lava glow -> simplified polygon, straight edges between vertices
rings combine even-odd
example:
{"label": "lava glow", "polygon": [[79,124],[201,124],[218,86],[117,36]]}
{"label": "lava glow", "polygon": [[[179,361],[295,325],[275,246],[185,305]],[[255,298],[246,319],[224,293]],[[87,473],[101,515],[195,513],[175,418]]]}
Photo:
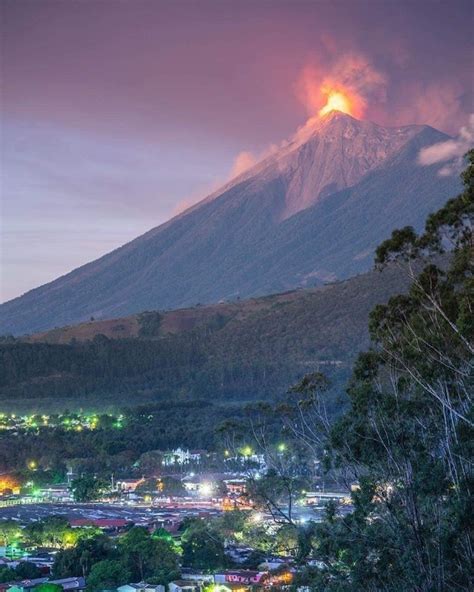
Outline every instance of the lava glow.
{"label": "lava glow", "polygon": [[352,104],[350,99],[347,95],[340,91],[336,91],[332,90],[327,93],[327,102],[325,106],[320,109],[319,114],[321,117],[326,115],[332,111],[339,111],[353,116],[353,111]]}

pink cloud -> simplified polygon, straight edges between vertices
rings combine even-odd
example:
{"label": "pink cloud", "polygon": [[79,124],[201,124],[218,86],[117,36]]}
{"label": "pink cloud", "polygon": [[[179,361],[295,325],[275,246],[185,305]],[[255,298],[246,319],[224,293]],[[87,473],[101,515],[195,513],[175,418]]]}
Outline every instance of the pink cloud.
{"label": "pink cloud", "polygon": [[232,166],[230,174],[230,178],[236,177],[242,173],[246,171],[256,164],[258,161],[257,157],[249,151],[241,151],[236,157]]}
{"label": "pink cloud", "polygon": [[427,124],[444,131],[449,131],[460,127],[467,116],[463,107],[463,95],[465,90],[459,82],[451,81],[439,81],[432,83],[415,82],[405,86],[406,101],[399,106],[396,112],[387,113],[387,118],[391,120],[392,125],[421,124]]}
{"label": "pink cloud", "polygon": [[458,173],[462,167],[465,153],[470,149],[474,147],[474,114],[471,114],[467,124],[461,128],[457,137],[443,142],[437,143],[431,146],[424,148],[420,151],[418,160],[421,165],[426,166],[438,163],[446,163],[440,171],[440,175],[444,176]]}

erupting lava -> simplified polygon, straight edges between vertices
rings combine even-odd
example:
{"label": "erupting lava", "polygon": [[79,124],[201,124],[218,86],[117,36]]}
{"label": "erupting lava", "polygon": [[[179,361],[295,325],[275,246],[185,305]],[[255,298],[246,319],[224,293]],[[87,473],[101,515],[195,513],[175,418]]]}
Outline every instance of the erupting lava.
{"label": "erupting lava", "polygon": [[347,95],[340,91],[331,90],[326,93],[327,95],[327,102],[325,106],[320,109],[319,114],[321,117],[333,111],[339,111],[353,116],[353,107],[352,103],[350,99]]}

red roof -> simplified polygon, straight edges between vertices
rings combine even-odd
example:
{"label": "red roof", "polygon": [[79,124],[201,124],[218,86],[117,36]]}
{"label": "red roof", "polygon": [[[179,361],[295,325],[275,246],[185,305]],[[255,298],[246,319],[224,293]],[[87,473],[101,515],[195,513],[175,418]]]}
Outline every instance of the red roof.
{"label": "red roof", "polygon": [[94,526],[100,528],[123,528],[130,522],[126,520],[118,518],[116,519],[109,519],[101,518],[99,519],[75,519],[70,521],[70,525],[73,527],[90,526]]}

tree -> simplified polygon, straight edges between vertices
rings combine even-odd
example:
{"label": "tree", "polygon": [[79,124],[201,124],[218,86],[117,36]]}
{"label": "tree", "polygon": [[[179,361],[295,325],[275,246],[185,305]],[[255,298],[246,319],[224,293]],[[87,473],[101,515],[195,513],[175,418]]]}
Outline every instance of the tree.
{"label": "tree", "polygon": [[6,567],[0,567],[0,582],[3,583],[14,581],[16,577],[16,573],[13,569]]}
{"label": "tree", "polygon": [[147,569],[152,556],[151,535],[145,527],[133,527],[124,535],[120,541],[120,551],[125,561],[130,568],[134,578],[138,577],[141,581],[144,580]]}
{"label": "tree", "polygon": [[170,541],[163,538],[153,538],[152,545],[153,554],[151,558],[149,569],[150,573],[147,577],[152,583],[166,585],[171,581],[178,578],[180,574],[178,558],[173,541]]}
{"label": "tree", "polygon": [[225,554],[224,543],[220,535],[205,523],[199,520],[190,522],[182,537],[182,551],[183,549],[182,561],[183,565],[200,569],[213,569],[225,566]]}
{"label": "tree", "polygon": [[[474,375],[474,246],[472,232],[474,225],[474,153],[473,149],[468,155],[469,165],[463,174],[464,192],[427,219],[424,233],[418,236],[411,227],[397,231],[376,250],[376,265],[401,265],[409,273],[411,284],[408,293],[393,297],[386,305],[377,306],[371,314],[369,327],[373,345],[371,350],[359,356],[348,391],[351,405],[349,411],[334,425],[325,443],[333,466],[343,468],[358,485],[352,495],[354,512],[342,519],[329,510],[326,520],[316,528],[316,555],[327,566],[314,577],[313,586],[329,591],[364,590],[370,592],[428,592],[442,590],[471,590],[474,567],[472,529],[474,412],[472,402]],[[303,427],[302,437],[314,442],[314,433],[320,434],[313,423]]]}
{"label": "tree", "polygon": [[82,571],[82,576],[87,576],[95,563],[108,559],[114,559],[114,550],[110,538],[102,533],[88,538],[83,538],[79,540],[75,546],[69,549],[63,549],[56,554],[53,566],[53,575],[56,577],[70,577],[78,574],[78,568]]}
{"label": "tree", "polygon": [[130,581],[131,577],[131,571],[119,561],[115,560],[103,560],[94,564],[87,580],[87,589],[93,592],[98,591],[113,589]]}
{"label": "tree", "polygon": [[12,520],[4,520],[0,522],[0,540],[4,546],[8,547],[9,546],[20,538],[22,532],[21,528],[16,521]]}
{"label": "tree", "polygon": [[35,591],[38,592],[61,592],[63,591],[63,587],[59,584],[51,583],[46,582],[46,583],[39,584],[39,585],[35,587]]}
{"label": "tree", "polygon": [[234,510],[224,512],[222,515],[213,521],[213,525],[216,530],[224,540],[228,541],[230,540],[236,542],[242,539],[244,531],[249,520],[249,511]]}
{"label": "tree", "polygon": [[15,569],[15,573],[17,577],[25,579],[29,579],[41,577],[42,573],[40,569],[33,563],[26,561],[21,561]]}
{"label": "tree", "polygon": [[75,502],[90,502],[99,499],[107,489],[107,484],[104,480],[95,478],[94,476],[87,475],[74,479],[71,484],[71,489]]}
{"label": "tree", "polygon": [[42,521],[42,544],[54,547],[62,547],[65,543],[66,536],[71,530],[69,523],[66,519],[61,516],[49,516]]}
{"label": "tree", "polygon": [[178,479],[168,476],[164,476],[160,481],[160,489],[164,495],[173,496],[183,496],[186,492],[183,483]]}
{"label": "tree", "polygon": [[129,532],[124,535],[120,541],[119,548],[122,558],[131,571],[133,578],[138,578],[143,581],[146,578],[153,578],[160,583],[166,584],[179,575],[178,557],[172,542],[170,542],[163,538],[152,536],[145,527],[133,527]]}

